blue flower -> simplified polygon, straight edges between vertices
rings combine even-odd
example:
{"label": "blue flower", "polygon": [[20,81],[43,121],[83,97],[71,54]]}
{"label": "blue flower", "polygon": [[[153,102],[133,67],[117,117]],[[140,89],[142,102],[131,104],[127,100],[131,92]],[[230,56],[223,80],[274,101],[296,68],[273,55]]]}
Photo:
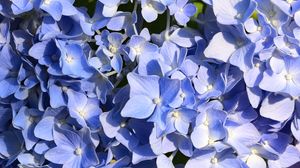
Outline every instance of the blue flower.
{"label": "blue flower", "polygon": [[[154,112],[159,113],[161,106],[168,106],[168,105],[172,106],[172,102],[175,100],[177,95],[179,91],[179,87],[180,81],[178,80],[173,80],[165,78],[160,78],[156,76],[142,76],[132,73],[127,76],[131,90],[130,91],[130,98],[123,109],[121,113],[122,117],[131,117],[139,119],[144,119],[150,117]],[[161,117],[158,113],[156,117]]]}
{"label": "blue flower", "polygon": [[19,111],[17,115],[14,117],[13,122],[14,127],[15,127],[18,129],[22,130],[22,134],[24,138],[25,144],[26,149],[28,150],[32,149],[35,144],[37,143],[39,139],[34,135],[34,130],[37,124],[41,119],[42,114],[39,110],[35,109],[31,109],[25,106],[23,106]]}
{"label": "blue flower", "polygon": [[154,0],[141,0],[142,9],[141,13],[146,22],[152,22],[156,20],[158,16],[158,14],[162,14],[166,9],[166,6],[162,3],[160,1]]}
{"label": "blue flower", "polygon": [[50,108],[47,108],[44,114],[42,119],[39,121],[34,129],[34,135],[39,138],[48,141],[53,141],[53,134],[52,134],[54,126],[57,124],[64,128],[69,128],[71,127],[67,126],[68,120],[69,120],[67,111],[66,111],[65,107],[61,107],[61,108],[54,109]]}
{"label": "blue flower", "polygon": [[246,32],[247,32],[247,37],[252,41],[250,42],[256,43],[256,46],[255,51],[260,51],[263,49],[271,47],[273,44],[273,38],[274,38],[276,34],[272,27],[271,26],[266,20],[264,16],[258,13],[258,19],[256,20],[252,18],[250,18],[247,20],[246,20],[244,24]]}
{"label": "blue flower", "polygon": [[257,10],[262,14],[266,17],[265,18],[270,25],[277,31],[288,19],[288,15],[287,15],[274,4],[269,0],[256,0],[257,4],[260,4],[257,6]]}
{"label": "blue flower", "polygon": [[208,46],[204,51],[204,55],[208,58],[212,58],[225,62],[229,62],[233,65],[237,66],[243,71],[245,71],[253,66],[252,62],[255,49],[255,44],[249,41],[245,34],[242,25],[237,25],[239,26],[231,27],[226,27],[225,30],[214,35]]}
{"label": "blue flower", "polygon": [[[265,70],[264,74],[263,72],[263,77],[259,85],[261,89],[273,92],[277,92],[289,94],[291,96],[299,96],[300,92],[298,88],[299,82],[298,83],[299,74],[298,65],[299,59],[297,58],[288,58],[278,59],[274,58],[272,62],[271,68]],[[270,83],[274,83],[271,86]]]}
{"label": "blue flower", "polygon": [[69,38],[67,39],[75,38],[82,35],[83,31],[80,25],[81,24],[77,22],[77,18],[73,17],[71,17],[63,16],[60,21],[55,21],[52,17],[48,16],[45,16],[43,19],[39,29],[38,32],[39,39],[42,41],[49,40],[55,38],[64,39]]}
{"label": "blue flower", "polygon": [[232,25],[242,23],[246,21],[252,14],[257,5],[256,1],[250,0],[244,0],[240,1],[234,0],[226,0],[224,1],[212,0],[213,5],[212,6],[218,22],[225,25]]}
{"label": "blue flower", "polygon": [[119,73],[121,72],[123,64],[123,60],[121,56],[121,55],[124,51],[123,52],[124,46],[122,43],[123,43],[125,39],[125,36],[119,33],[111,33],[107,36],[106,47],[101,51],[109,58],[107,59],[111,59],[110,64],[113,69]]}
{"label": "blue flower", "polygon": [[93,70],[88,64],[86,56],[83,50],[80,45],[76,44],[66,44],[68,45],[60,46],[61,56],[59,59],[59,63],[61,68],[62,68],[62,72],[63,74],[71,76],[75,78],[77,77],[82,78],[88,78],[92,76]]}
{"label": "blue flower", "polygon": [[44,1],[40,1],[40,9],[41,9],[45,11],[51,15],[56,21],[59,21],[61,19],[62,15],[70,16],[71,15],[75,15],[77,12],[76,8],[73,6],[72,1],[66,0],[59,0],[61,1],[55,0],[42,0]]}
{"label": "blue flower", "polygon": [[13,14],[18,15],[29,11],[33,9],[34,5],[35,4],[31,2],[33,1],[25,0],[20,0],[22,1],[15,0],[10,1],[12,2],[11,7]]}
{"label": "blue flower", "polygon": [[95,151],[95,147],[91,139],[90,129],[86,128],[82,128],[79,132],[75,132],[71,130],[62,129],[54,126],[53,137],[54,135],[54,141],[57,147],[52,148],[45,153],[45,158],[50,161],[57,164],[63,164],[63,167],[68,167],[70,166],[75,168],[84,167],[96,166],[99,162]]}
{"label": "blue flower", "polygon": [[213,67],[208,64],[205,64],[201,66],[200,67],[196,76],[197,77],[193,78],[193,82],[195,90],[200,94],[200,99],[208,99],[212,97],[219,97],[223,93],[225,88],[225,84],[221,76],[219,75],[215,72]]}
{"label": "blue flower", "polygon": [[272,161],[274,160],[269,160],[267,164],[271,166],[278,165],[282,167],[288,167],[292,166],[297,163],[299,162],[299,157],[296,157],[300,155],[299,149],[298,149],[294,146],[293,145],[289,145],[284,152],[280,155],[278,160]]}
{"label": "blue flower", "polygon": [[13,52],[11,47],[9,46],[11,45],[5,45],[4,47],[3,45],[1,52],[1,56],[3,60],[1,64],[0,85],[0,96],[1,98],[5,98],[15,93],[19,88],[18,78],[20,69],[21,67],[21,61],[20,57]]}
{"label": "blue flower", "polygon": [[[170,110],[166,111],[167,115],[165,121],[162,120],[162,122],[164,122],[166,126],[165,130],[162,130],[158,131],[158,133],[159,135],[159,132],[163,132],[164,134],[168,134],[176,131],[180,133],[181,134],[185,135],[187,134],[189,130],[190,124],[192,122],[196,115],[196,111],[195,110],[182,107],[181,108],[173,109],[168,109]],[[158,127],[157,129],[162,129]],[[158,121],[153,121],[156,122]],[[164,115],[163,113],[162,115]]]}
{"label": "blue flower", "polygon": [[225,142],[229,144],[236,150],[238,154],[249,153],[250,150],[249,147],[256,144],[257,143],[261,140],[261,136],[256,127],[251,123],[245,123],[247,124],[226,126],[227,132],[227,134]]}
{"label": "blue flower", "polygon": [[68,107],[70,115],[73,118],[83,127],[87,127],[91,128],[91,130],[99,129],[100,125],[99,118],[98,116],[102,113],[102,111],[99,106],[99,102],[97,99],[93,98],[89,98],[84,94],[79,92],[73,91],[70,88],[67,92],[68,98]]}
{"label": "blue flower", "polygon": [[207,146],[214,146],[216,142],[226,137],[226,131],[223,125],[226,117],[226,113],[224,111],[218,110],[209,109],[207,112],[201,112],[198,116],[196,120],[196,123],[191,134],[191,140],[196,148],[203,148]]}
{"label": "blue flower", "polygon": [[135,35],[131,37],[130,40],[127,45],[130,49],[128,57],[132,60],[130,61],[134,61],[136,57],[143,55],[143,54],[148,52],[152,53],[158,51],[158,47],[156,45],[149,42],[143,37],[141,36],[137,36]]}
{"label": "blue flower", "polygon": [[246,165],[238,158],[234,156],[233,152],[229,149],[218,152],[215,149],[211,148],[207,148],[209,149],[197,150],[195,151],[193,156],[190,158],[186,164],[186,166],[187,168],[191,168],[199,166],[200,164],[204,167],[212,167],[216,166],[225,167],[242,167]]}
{"label": "blue flower", "polygon": [[100,2],[104,4],[103,10],[102,12],[103,16],[107,17],[111,17],[115,15],[117,12],[118,7],[120,4],[127,3],[126,0],[99,0]]}
{"label": "blue flower", "polygon": [[168,41],[167,41],[165,42],[164,42],[160,49],[160,53],[162,56],[161,61],[163,72],[165,72],[165,75],[168,76],[173,73],[177,70],[181,68],[181,66],[185,60],[187,55],[187,49],[185,48],[178,47],[177,45]]}
{"label": "blue flower", "polygon": [[300,48],[298,43],[299,43],[297,39],[291,38],[287,36],[278,36],[274,38],[274,44],[276,45],[277,49],[283,53],[292,57],[298,57],[300,52]]}
{"label": "blue flower", "polygon": [[[5,160],[9,160],[8,161],[6,164],[7,166],[11,164],[12,164],[15,159],[16,156],[23,150],[24,142],[21,131],[16,129],[10,128],[5,131],[1,132],[0,137],[0,149],[1,159]],[[4,165],[4,163],[0,163],[3,165]]]}
{"label": "blue flower", "polygon": [[[275,95],[276,94],[270,94],[266,96],[266,97],[263,101],[260,108],[260,115],[262,116],[273,120],[282,122],[287,120],[291,118],[295,109],[295,104],[299,103],[297,99],[291,99],[290,97],[286,97],[279,94]],[[284,112],[281,111],[284,110]]]}
{"label": "blue flower", "polygon": [[29,49],[29,56],[30,56],[38,60],[39,64],[47,66],[47,72],[53,75],[62,75],[62,71],[59,65],[60,53],[60,52],[55,42],[51,40],[46,40],[48,41],[44,41],[36,43]]}
{"label": "blue flower", "polygon": [[100,72],[96,72],[92,77],[85,80],[81,82],[81,86],[82,90],[86,91],[91,94],[95,94],[95,98],[96,96],[103,104],[104,102],[105,104],[107,95],[110,93],[113,88],[113,84],[111,83],[107,77]]}
{"label": "blue flower", "polygon": [[277,6],[285,13],[291,16],[300,8],[300,2],[297,0],[288,0],[284,1],[280,0],[271,0],[271,2],[275,4]]}
{"label": "blue flower", "polygon": [[176,0],[176,2],[168,6],[170,10],[170,14],[175,16],[176,21],[181,25],[186,25],[186,23],[190,20],[190,16],[191,17],[195,14],[197,9],[196,8],[192,3],[188,3],[187,4],[188,0]]}

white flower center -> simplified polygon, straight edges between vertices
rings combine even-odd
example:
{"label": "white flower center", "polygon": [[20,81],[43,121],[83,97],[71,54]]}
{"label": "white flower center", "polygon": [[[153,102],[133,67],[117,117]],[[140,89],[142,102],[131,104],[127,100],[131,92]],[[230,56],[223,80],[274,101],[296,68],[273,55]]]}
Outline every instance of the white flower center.
{"label": "white flower center", "polygon": [[180,96],[181,98],[185,98],[186,96],[186,94],[185,93],[181,93]]}
{"label": "white flower center", "polygon": [[241,13],[237,13],[239,14],[236,14],[235,18],[240,19],[241,19],[243,15]]}
{"label": "white flower center", "polygon": [[261,31],[262,29],[261,25],[260,27],[259,25],[257,28],[257,31]]}
{"label": "white flower center", "polygon": [[260,63],[256,63],[255,66],[257,68],[261,67],[260,66]]}
{"label": "white flower center", "polygon": [[147,3],[145,7],[148,8],[153,9],[153,5],[149,3],[148,4]]}
{"label": "white flower center", "polygon": [[178,111],[174,111],[172,114],[172,117],[177,118],[179,118],[180,114]]}
{"label": "white flower center", "polygon": [[256,149],[252,149],[251,152],[253,154],[257,154],[258,152]]}
{"label": "white flower center", "polygon": [[77,147],[74,152],[75,152],[76,155],[81,155],[82,153],[82,149],[79,147]]}
{"label": "white flower center", "polygon": [[214,158],[211,159],[211,163],[214,164],[216,164],[218,161],[218,159],[214,157]]}
{"label": "white flower center", "polygon": [[267,141],[263,141],[263,146],[269,146],[269,142]]}
{"label": "white flower center", "polygon": [[206,119],[203,124],[204,126],[208,127],[209,125],[209,121]]}
{"label": "white flower center", "polygon": [[285,78],[287,81],[291,81],[293,78],[291,74],[287,74],[286,73]]}
{"label": "white flower center", "polygon": [[118,50],[118,48],[117,47],[113,45],[109,45],[109,49],[111,53],[115,54]]}
{"label": "white flower center", "polygon": [[68,87],[64,86],[62,86],[62,90],[63,92],[67,92],[68,91]]}
{"label": "white flower center", "polygon": [[211,84],[210,84],[206,86],[206,90],[209,91],[213,89],[213,85]]}
{"label": "white flower center", "polygon": [[136,54],[137,55],[141,55],[142,51],[142,50],[140,46],[137,46],[133,48]]}
{"label": "white flower center", "polygon": [[70,64],[74,62],[74,57],[70,55],[66,55],[65,60],[68,64]]}
{"label": "white flower center", "polygon": [[278,27],[279,23],[278,24],[278,20],[274,19],[272,19],[271,22],[274,27]]}
{"label": "white flower center", "polygon": [[47,6],[48,5],[50,4],[52,0],[44,0],[44,2]]}
{"label": "white flower center", "polygon": [[209,138],[208,143],[210,145],[214,143],[215,141],[213,139]]}
{"label": "white flower center", "polygon": [[153,101],[154,104],[160,104],[161,103],[161,99],[159,98],[154,98]]}
{"label": "white flower center", "polygon": [[84,118],[86,115],[86,111],[82,110],[78,110],[77,112],[78,112],[80,116]]}
{"label": "white flower center", "polygon": [[37,119],[33,116],[29,116],[28,119],[29,122],[34,123],[36,120]]}
{"label": "white flower center", "polygon": [[126,122],[121,122],[120,127],[123,128],[126,126]]}

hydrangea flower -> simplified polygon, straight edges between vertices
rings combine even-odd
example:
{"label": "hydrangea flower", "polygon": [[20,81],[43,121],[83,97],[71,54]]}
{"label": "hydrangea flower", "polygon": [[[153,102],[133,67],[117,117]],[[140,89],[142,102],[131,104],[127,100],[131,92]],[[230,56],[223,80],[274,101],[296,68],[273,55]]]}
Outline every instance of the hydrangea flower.
{"label": "hydrangea flower", "polygon": [[157,0],[141,0],[142,12],[141,10],[142,15],[146,22],[152,22],[156,20],[158,16],[158,14],[162,14],[166,9],[166,6],[164,4]]}
{"label": "hydrangea flower", "polygon": [[300,60],[300,8],[298,0],[206,0],[199,1],[185,0],[93,0],[86,1],[65,0],[0,0],[0,167],[72,167],[76,168],[163,167],[169,168],[180,167],[222,167],[226,168],[263,167],[300,167],[300,92],[299,88]]}
{"label": "hydrangea flower", "polygon": [[197,9],[196,8],[193,4],[189,3],[187,5],[188,0],[184,0],[180,1],[181,0],[176,0],[176,2],[169,5],[170,13],[170,14],[175,16],[176,21],[181,25],[186,25],[186,23],[190,20],[190,16],[191,17],[195,14]]}
{"label": "hydrangea flower", "polygon": [[[130,94],[130,98],[124,107],[121,113],[122,117],[133,117],[139,119],[144,119],[150,117],[154,113],[154,117],[160,117],[162,107],[167,106],[172,106],[173,101],[175,104],[176,97],[179,91],[179,85],[180,81],[164,78],[160,78],[156,76],[141,76],[133,73],[128,75],[128,80],[131,87]],[[140,104],[136,102],[141,102],[140,106],[135,106]],[[142,111],[142,113],[138,112]]]}
{"label": "hydrangea flower", "polygon": [[57,164],[63,164],[63,167],[67,167],[71,165],[73,167],[88,167],[97,165],[99,161],[98,160],[93,142],[92,143],[90,132],[88,128],[82,128],[79,132],[75,132],[71,130],[67,130],[58,128],[59,127],[54,127],[54,133],[53,131],[54,141],[56,145],[57,146],[49,150],[45,153],[45,158],[50,161]]}
{"label": "hydrangea flower", "polygon": [[252,14],[257,5],[255,1],[251,0],[226,0],[224,1],[212,0],[213,5],[212,5],[216,18],[217,16],[217,21],[222,24],[228,25],[232,25],[242,23],[246,21]]}
{"label": "hydrangea flower", "polygon": [[[298,59],[290,59],[288,58],[283,60],[281,59],[274,60],[273,65],[274,70],[270,69],[268,69],[263,73],[263,77],[259,85],[261,89],[268,90],[274,92],[280,92],[289,94],[291,96],[299,96],[299,91],[297,86],[299,85],[297,80],[299,71],[297,62],[300,60]],[[274,83],[274,85],[270,87],[269,83]]]}

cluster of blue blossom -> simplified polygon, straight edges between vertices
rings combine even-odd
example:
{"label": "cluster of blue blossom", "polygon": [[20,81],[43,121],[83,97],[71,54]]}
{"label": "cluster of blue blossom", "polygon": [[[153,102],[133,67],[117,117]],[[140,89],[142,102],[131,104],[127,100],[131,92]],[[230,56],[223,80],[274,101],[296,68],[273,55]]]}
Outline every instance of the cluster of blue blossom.
{"label": "cluster of blue blossom", "polygon": [[[294,0],[205,0],[197,2],[205,5],[203,13],[199,14],[195,4],[186,0],[98,0],[95,6],[94,14],[91,18],[86,8],[74,6],[74,0],[0,0],[0,167],[41,167],[86,168],[155,167],[164,168],[185,167],[260,168],[269,167],[274,168],[289,167],[300,162],[300,1]],[[147,27],[162,18],[166,18],[165,29],[158,34],[152,33]],[[200,28],[192,28],[186,25],[192,21]],[[128,5],[131,10],[120,10]]]}

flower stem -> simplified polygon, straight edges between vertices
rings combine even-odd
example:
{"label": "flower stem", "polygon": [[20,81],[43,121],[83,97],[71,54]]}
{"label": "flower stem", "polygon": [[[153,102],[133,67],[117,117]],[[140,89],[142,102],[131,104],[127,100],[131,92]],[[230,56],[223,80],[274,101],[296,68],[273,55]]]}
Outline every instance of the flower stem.
{"label": "flower stem", "polygon": [[170,23],[170,17],[171,19],[169,10],[167,10],[167,19],[166,24],[165,35],[165,39],[168,39],[169,37]]}
{"label": "flower stem", "polygon": [[[135,12],[137,18],[137,10],[138,4],[138,0],[136,0],[134,4],[134,7],[133,12]],[[135,22],[133,25],[134,32],[137,36],[138,34],[137,28]]]}

